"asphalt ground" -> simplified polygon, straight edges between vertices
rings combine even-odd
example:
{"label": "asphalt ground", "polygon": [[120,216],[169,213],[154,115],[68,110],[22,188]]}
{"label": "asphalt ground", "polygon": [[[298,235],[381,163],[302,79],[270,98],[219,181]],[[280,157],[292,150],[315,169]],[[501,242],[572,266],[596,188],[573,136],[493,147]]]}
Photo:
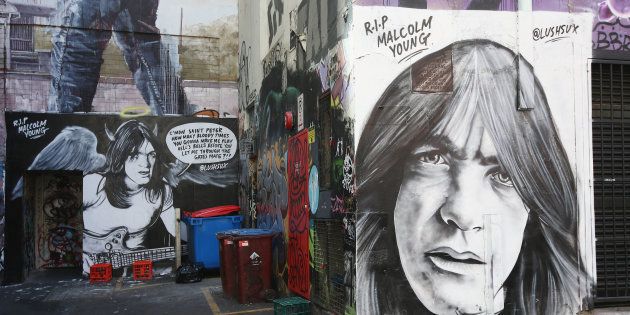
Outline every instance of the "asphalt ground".
{"label": "asphalt ground", "polygon": [[107,283],[90,284],[88,279],[83,279],[79,271],[62,269],[32,273],[25,283],[0,287],[0,314],[16,314],[20,315],[33,314],[87,314],[91,315],[106,314],[219,314],[226,315],[249,314],[273,314],[273,303],[240,304],[235,299],[225,296],[222,291],[221,280],[216,274],[206,278],[201,282],[185,284],[177,284],[172,276],[159,276],[147,281],[135,281],[129,277],[118,277]]}

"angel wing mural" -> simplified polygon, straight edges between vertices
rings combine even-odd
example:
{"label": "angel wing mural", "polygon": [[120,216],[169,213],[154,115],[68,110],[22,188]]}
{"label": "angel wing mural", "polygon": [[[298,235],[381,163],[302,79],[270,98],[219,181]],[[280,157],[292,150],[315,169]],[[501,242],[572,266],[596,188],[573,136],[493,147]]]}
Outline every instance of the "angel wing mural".
{"label": "angel wing mural", "polygon": [[[70,126],[63,129],[58,136],[37,155],[34,160],[28,168],[28,170],[55,170],[82,171],[86,174],[96,171],[105,164],[105,157],[96,150],[97,139],[93,132],[83,127],[75,126]],[[12,199],[22,198],[23,180],[21,177],[17,184],[12,191]]]}

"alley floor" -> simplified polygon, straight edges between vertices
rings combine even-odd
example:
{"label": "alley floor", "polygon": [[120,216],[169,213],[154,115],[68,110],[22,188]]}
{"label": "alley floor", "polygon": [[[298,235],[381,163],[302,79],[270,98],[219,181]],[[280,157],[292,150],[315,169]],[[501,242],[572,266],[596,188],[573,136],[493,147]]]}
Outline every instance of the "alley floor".
{"label": "alley floor", "polygon": [[221,279],[217,276],[204,279],[199,283],[177,284],[171,276],[159,277],[147,282],[134,281],[130,278],[119,277],[106,284],[91,284],[75,272],[57,270],[53,272],[39,272],[31,275],[25,283],[7,286],[0,286],[0,315],[9,314],[87,314],[91,315],[106,314],[220,314],[225,315],[248,314],[273,314],[273,303],[240,304],[235,300],[227,297],[222,293]]}

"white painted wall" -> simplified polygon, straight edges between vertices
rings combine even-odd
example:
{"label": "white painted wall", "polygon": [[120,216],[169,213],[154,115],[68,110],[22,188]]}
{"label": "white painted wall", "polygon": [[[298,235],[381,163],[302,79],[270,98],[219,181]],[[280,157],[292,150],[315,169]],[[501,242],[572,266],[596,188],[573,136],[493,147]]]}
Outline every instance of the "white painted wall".
{"label": "white painted wall", "polygon": [[[589,277],[595,278],[593,201],[591,183],[592,179],[591,124],[589,59],[591,55],[591,33],[592,15],[543,12],[442,11],[420,10],[391,7],[364,7],[354,6],[353,11],[353,26],[349,36],[352,54],[350,58],[353,63],[351,87],[353,91],[350,106],[355,119],[355,151],[358,145],[366,123],[375,105],[391,81],[414,62],[454,42],[470,39],[490,39],[522,55],[535,68],[534,73],[545,92],[555,124],[571,165],[576,180],[579,209],[578,239],[580,254]],[[427,45],[407,51],[401,56],[395,56],[389,48],[378,44],[378,36],[390,30],[399,29],[432,16],[431,28],[424,31],[431,33]],[[362,274],[368,272],[365,261],[360,258],[374,255],[363,255],[357,248],[357,314],[373,313],[370,288]],[[534,33],[549,27],[568,24],[578,26],[577,31],[542,40],[534,40]],[[579,289],[578,297],[586,298],[589,289],[583,285]],[[366,31],[365,23],[378,24],[380,30]],[[377,236],[360,235],[362,228],[358,228],[358,242]],[[415,52],[419,54],[407,59],[403,57]],[[571,305],[572,310],[578,310],[581,305]],[[457,295],[466,295],[468,292],[452,292]],[[586,278],[581,278],[581,284],[587,283]],[[388,16],[383,28],[383,16]],[[357,161],[365,158],[357,154]],[[377,286],[375,290],[388,290]],[[483,300],[479,305],[487,305]],[[360,175],[363,170],[357,169]],[[358,221],[361,215],[359,208]]]}

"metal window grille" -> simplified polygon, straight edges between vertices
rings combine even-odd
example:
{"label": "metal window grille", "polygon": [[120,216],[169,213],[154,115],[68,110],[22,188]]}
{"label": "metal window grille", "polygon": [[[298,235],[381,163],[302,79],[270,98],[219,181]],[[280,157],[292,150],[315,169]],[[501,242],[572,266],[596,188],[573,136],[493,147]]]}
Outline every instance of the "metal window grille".
{"label": "metal window grille", "polygon": [[595,303],[600,304],[617,304],[630,302],[630,65],[622,64],[592,63],[592,114],[595,218],[597,282]]}
{"label": "metal window grille", "polygon": [[345,298],[344,269],[344,236],[343,223],[341,220],[319,219],[314,220],[315,228],[313,242],[313,256],[311,259],[313,264],[311,297],[312,302],[335,314],[344,314],[344,310],[346,302]]}
{"label": "metal window grille", "polygon": [[11,51],[34,52],[34,16],[28,15],[23,15],[16,19],[12,20],[12,24],[10,30],[10,45]]}

